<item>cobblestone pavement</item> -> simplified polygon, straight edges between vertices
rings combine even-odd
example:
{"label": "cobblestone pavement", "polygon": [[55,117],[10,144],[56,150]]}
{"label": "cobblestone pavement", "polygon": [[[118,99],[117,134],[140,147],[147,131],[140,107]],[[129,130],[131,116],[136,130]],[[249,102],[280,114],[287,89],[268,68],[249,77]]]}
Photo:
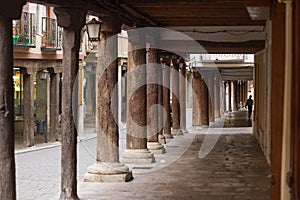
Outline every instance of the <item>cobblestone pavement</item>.
{"label": "cobblestone pavement", "polygon": [[[128,166],[133,170],[134,179],[126,183],[90,183],[82,182],[82,177],[86,172],[88,166],[95,163],[96,140],[95,138],[85,140],[78,143],[78,185],[79,197],[86,200],[111,199],[183,199],[216,200],[269,200],[269,169],[264,157],[256,141],[251,133],[252,129],[248,128],[223,128],[217,143],[210,153],[203,159],[199,159],[199,151],[208,129],[189,129],[190,133],[183,136],[178,136],[171,140],[167,140],[166,149],[167,153],[160,155],[156,155],[156,163],[148,165],[132,165]],[[60,147],[58,143],[55,147],[26,152],[20,152],[16,154],[17,176],[17,199],[24,200],[54,200],[59,198],[60,186]],[[210,134],[214,134],[219,133],[221,129],[215,128],[210,130]],[[121,143],[125,141],[124,136],[120,135]],[[215,124],[221,123],[217,121]]]}

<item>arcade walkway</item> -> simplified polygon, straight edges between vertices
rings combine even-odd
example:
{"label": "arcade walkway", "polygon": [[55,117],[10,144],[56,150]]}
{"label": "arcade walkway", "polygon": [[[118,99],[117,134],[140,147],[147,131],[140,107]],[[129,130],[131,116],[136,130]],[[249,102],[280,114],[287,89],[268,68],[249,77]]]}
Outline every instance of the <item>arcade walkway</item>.
{"label": "arcade walkway", "polygon": [[[225,134],[220,137],[218,142],[212,152],[205,159],[199,159],[198,154],[204,135],[197,134],[191,145],[185,153],[177,160],[172,164],[162,169],[147,173],[140,173],[149,170],[150,167],[140,167],[138,172],[134,173],[134,180],[127,183],[79,183],[79,194],[81,198],[86,199],[192,199],[215,200],[242,200],[265,200],[269,199],[269,190],[268,167],[263,155],[254,138],[251,134]],[[168,146],[166,157],[177,146]]]}
{"label": "arcade walkway", "polygon": [[[230,200],[268,200],[270,192],[269,189],[270,182],[268,177],[269,169],[262,152],[254,136],[250,133],[252,128],[224,128],[216,144],[210,153],[204,158],[200,159],[198,155],[201,146],[204,140],[206,129],[194,130],[191,129],[191,133],[176,137],[168,142],[166,146],[167,153],[162,155],[156,155],[156,163],[148,166],[131,166],[133,169],[134,178],[131,182],[125,183],[89,183],[81,182],[79,185],[79,196],[84,199],[171,199]],[[183,155],[178,155],[187,148]],[[211,131],[216,134],[217,128]]]}

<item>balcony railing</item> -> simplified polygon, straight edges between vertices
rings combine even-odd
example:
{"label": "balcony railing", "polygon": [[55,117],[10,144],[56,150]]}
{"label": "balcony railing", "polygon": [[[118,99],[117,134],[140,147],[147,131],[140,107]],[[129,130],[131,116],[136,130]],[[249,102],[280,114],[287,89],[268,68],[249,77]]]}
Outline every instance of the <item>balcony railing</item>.
{"label": "balcony railing", "polygon": [[44,17],[42,19],[42,35],[43,33],[42,42],[42,48],[61,49],[62,43],[62,28],[57,26],[57,23],[56,19]]}
{"label": "balcony railing", "polygon": [[35,46],[36,36],[36,18],[35,14],[26,12],[23,12],[20,19],[18,20],[14,20],[12,21],[13,25],[13,44],[18,46],[33,47]]}

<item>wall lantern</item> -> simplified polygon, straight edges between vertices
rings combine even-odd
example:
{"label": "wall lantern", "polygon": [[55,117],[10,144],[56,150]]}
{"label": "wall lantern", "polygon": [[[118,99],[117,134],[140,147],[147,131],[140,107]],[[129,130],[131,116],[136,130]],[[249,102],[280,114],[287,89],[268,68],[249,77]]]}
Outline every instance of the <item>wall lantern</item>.
{"label": "wall lantern", "polygon": [[99,21],[94,18],[93,19],[89,21],[86,25],[88,36],[89,41],[100,41],[100,34],[102,22]]}
{"label": "wall lantern", "polygon": [[46,80],[47,79],[48,71],[46,70],[42,70],[38,72],[39,78],[41,80]]}

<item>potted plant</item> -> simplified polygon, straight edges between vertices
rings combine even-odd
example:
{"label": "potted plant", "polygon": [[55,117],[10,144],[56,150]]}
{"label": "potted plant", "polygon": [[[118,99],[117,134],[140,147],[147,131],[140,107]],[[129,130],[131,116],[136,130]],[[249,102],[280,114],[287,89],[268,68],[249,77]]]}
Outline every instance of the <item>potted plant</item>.
{"label": "potted plant", "polygon": [[28,45],[29,43],[29,39],[28,35],[27,35],[23,32],[19,34],[18,37],[18,44],[24,45]]}
{"label": "potted plant", "polygon": [[47,39],[46,46],[47,47],[52,47],[53,49],[54,45],[53,35],[52,31],[47,31],[47,36],[46,41]]}

